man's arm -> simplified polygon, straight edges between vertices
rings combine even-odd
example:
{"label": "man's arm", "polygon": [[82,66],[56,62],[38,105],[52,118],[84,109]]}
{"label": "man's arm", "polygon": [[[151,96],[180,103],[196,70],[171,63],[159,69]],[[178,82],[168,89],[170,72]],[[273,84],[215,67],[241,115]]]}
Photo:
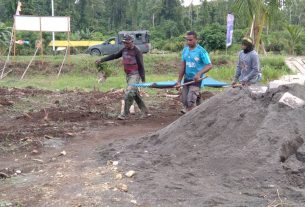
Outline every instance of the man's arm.
{"label": "man's arm", "polygon": [[136,62],[137,60],[139,74],[141,78],[142,82],[145,82],[145,72],[143,59],[143,55],[141,51],[135,46],[137,51],[136,54]]}
{"label": "man's arm", "polygon": [[211,68],[212,70],[212,64],[210,58],[208,54],[205,50],[202,50],[200,54],[201,61],[204,63],[204,67],[199,71],[197,73],[194,78],[195,83],[196,82],[200,81],[200,77],[201,78],[203,74],[207,73]]}
{"label": "man's arm", "polygon": [[176,86],[179,87],[181,83],[183,77],[185,73],[186,63],[187,62],[183,61],[181,63],[181,68],[179,72],[178,78]]}
{"label": "man's arm", "polygon": [[97,64],[108,61],[120,58],[121,56],[122,58],[122,52],[124,48],[122,49],[117,53],[110,55],[100,59],[101,60],[96,60],[95,64],[96,63]]}
{"label": "man's arm", "polygon": [[198,82],[203,74],[207,73],[208,71],[212,69],[212,64],[211,63],[206,65],[198,72],[197,73],[194,78],[195,82]]}
{"label": "man's arm", "polygon": [[240,61],[240,56],[241,52],[239,55],[238,61],[236,66],[236,70],[233,82],[232,84],[234,85],[235,84],[239,81],[239,78],[241,74]]}

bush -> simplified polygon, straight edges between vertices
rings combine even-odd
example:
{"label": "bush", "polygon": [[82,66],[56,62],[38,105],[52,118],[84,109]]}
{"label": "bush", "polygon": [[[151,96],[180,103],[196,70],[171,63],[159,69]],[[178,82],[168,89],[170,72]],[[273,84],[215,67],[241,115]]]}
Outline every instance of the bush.
{"label": "bush", "polygon": [[97,41],[101,40],[104,40],[105,38],[105,37],[102,32],[93,32],[92,35],[92,40],[99,40]]}
{"label": "bush", "polygon": [[295,51],[296,55],[304,55],[305,51],[305,48],[303,44],[297,44],[295,48]]}
{"label": "bush", "polygon": [[265,47],[266,51],[268,52],[272,51],[270,52],[279,53],[284,49],[284,44],[277,42],[275,43],[271,43]]}
{"label": "bush", "polygon": [[213,24],[204,28],[203,33],[202,31],[199,35],[200,39],[199,42],[201,45],[205,45],[207,48],[207,49],[211,51],[222,50],[226,48],[225,42],[226,36],[226,27],[218,24]]}
{"label": "bush", "polygon": [[233,43],[236,43],[241,44],[242,40],[245,36],[246,32],[247,34],[247,29],[235,29],[233,33]]}

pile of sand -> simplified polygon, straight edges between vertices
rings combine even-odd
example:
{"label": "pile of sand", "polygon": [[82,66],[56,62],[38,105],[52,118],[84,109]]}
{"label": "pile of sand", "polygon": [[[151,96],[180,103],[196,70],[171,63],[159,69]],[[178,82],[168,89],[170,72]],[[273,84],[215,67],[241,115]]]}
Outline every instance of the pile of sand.
{"label": "pile of sand", "polygon": [[123,171],[135,169],[136,175],[132,183],[130,183],[129,190],[136,198],[139,204],[147,206],[239,206],[267,206],[281,201],[296,206],[305,206],[305,147],[303,143],[305,138],[305,106],[293,109],[278,102],[283,94],[287,91],[305,101],[305,87],[300,85],[290,85],[268,91],[260,97],[251,95],[248,90],[240,89],[228,89],[222,93],[215,96],[161,130],[152,135],[136,139],[122,140],[101,148],[100,153],[102,162],[109,160],[118,160]]}

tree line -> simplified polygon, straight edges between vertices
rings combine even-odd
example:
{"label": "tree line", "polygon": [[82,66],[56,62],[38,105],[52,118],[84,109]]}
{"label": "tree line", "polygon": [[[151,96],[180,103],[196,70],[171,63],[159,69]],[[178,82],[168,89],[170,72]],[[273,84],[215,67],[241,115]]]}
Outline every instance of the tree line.
{"label": "tree line", "polygon": [[[242,36],[246,34],[253,21],[250,14],[255,8],[258,2],[271,6],[276,5],[276,10],[272,8],[274,13],[267,13],[269,16],[263,28],[262,37],[266,46],[282,48],[281,42],[277,42],[277,33],[284,31],[289,35],[288,25],[293,25],[300,28],[305,26],[305,0],[299,0],[202,0],[200,5],[191,5],[187,7],[182,6],[183,1],[177,0],[73,0],[54,0],[54,4],[55,16],[71,16],[72,39],[90,39],[99,40],[104,39],[116,33],[121,30],[131,30],[146,29],[151,31],[152,42],[160,49],[177,50],[181,48],[183,36],[186,31],[194,30],[200,33],[202,43],[209,41],[204,37],[209,36],[209,40],[215,38],[225,38],[226,22],[226,18],[227,14],[232,12],[235,16],[234,35],[234,41],[238,42]],[[23,5],[21,15],[30,15],[51,16],[51,0],[22,0]],[[17,5],[17,1],[7,0],[0,0],[0,28],[12,26],[13,18]],[[212,49],[224,49],[224,40],[220,43],[216,40],[210,42]],[[270,46],[271,43],[280,45],[274,46]],[[61,34],[57,34],[57,38],[61,38]],[[208,34],[215,33],[215,36]],[[290,29],[292,32],[296,30]]]}

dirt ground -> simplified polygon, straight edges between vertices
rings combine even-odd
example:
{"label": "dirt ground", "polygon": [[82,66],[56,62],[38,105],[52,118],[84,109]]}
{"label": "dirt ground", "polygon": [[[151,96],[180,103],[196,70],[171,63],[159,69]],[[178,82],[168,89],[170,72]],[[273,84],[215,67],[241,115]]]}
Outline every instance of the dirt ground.
{"label": "dirt ground", "polygon": [[[28,88],[24,89],[8,88],[0,88],[0,206],[111,206],[138,206],[137,201],[125,187],[132,179],[127,177],[110,161],[105,164],[100,162],[100,158],[97,148],[119,139],[134,139],[154,132],[168,125],[179,117],[180,104],[177,97],[169,94],[164,90],[159,90],[157,95],[148,96],[143,92],[143,96],[153,116],[147,118],[143,118],[136,107],[136,115],[131,115],[130,120],[120,121],[116,119],[121,106],[121,100],[124,91],[115,91],[104,93],[96,91],[87,93],[78,91],[53,92]],[[208,98],[214,94],[206,93],[202,97]]]}
{"label": "dirt ground", "polygon": [[100,146],[100,161],[105,164],[109,160],[117,160],[121,171],[135,170],[136,174],[134,179],[127,185],[138,203],[145,206],[222,207],[246,207],[251,206],[274,207],[286,207],[290,206],[299,207],[305,206],[305,144],[305,107],[292,108],[278,101],[286,92],[305,100],[304,86],[296,84],[269,90],[263,94],[256,94],[247,88],[229,88],[222,93],[217,94],[208,100],[166,127],[152,134],[137,139],[117,140],[112,144]]}

